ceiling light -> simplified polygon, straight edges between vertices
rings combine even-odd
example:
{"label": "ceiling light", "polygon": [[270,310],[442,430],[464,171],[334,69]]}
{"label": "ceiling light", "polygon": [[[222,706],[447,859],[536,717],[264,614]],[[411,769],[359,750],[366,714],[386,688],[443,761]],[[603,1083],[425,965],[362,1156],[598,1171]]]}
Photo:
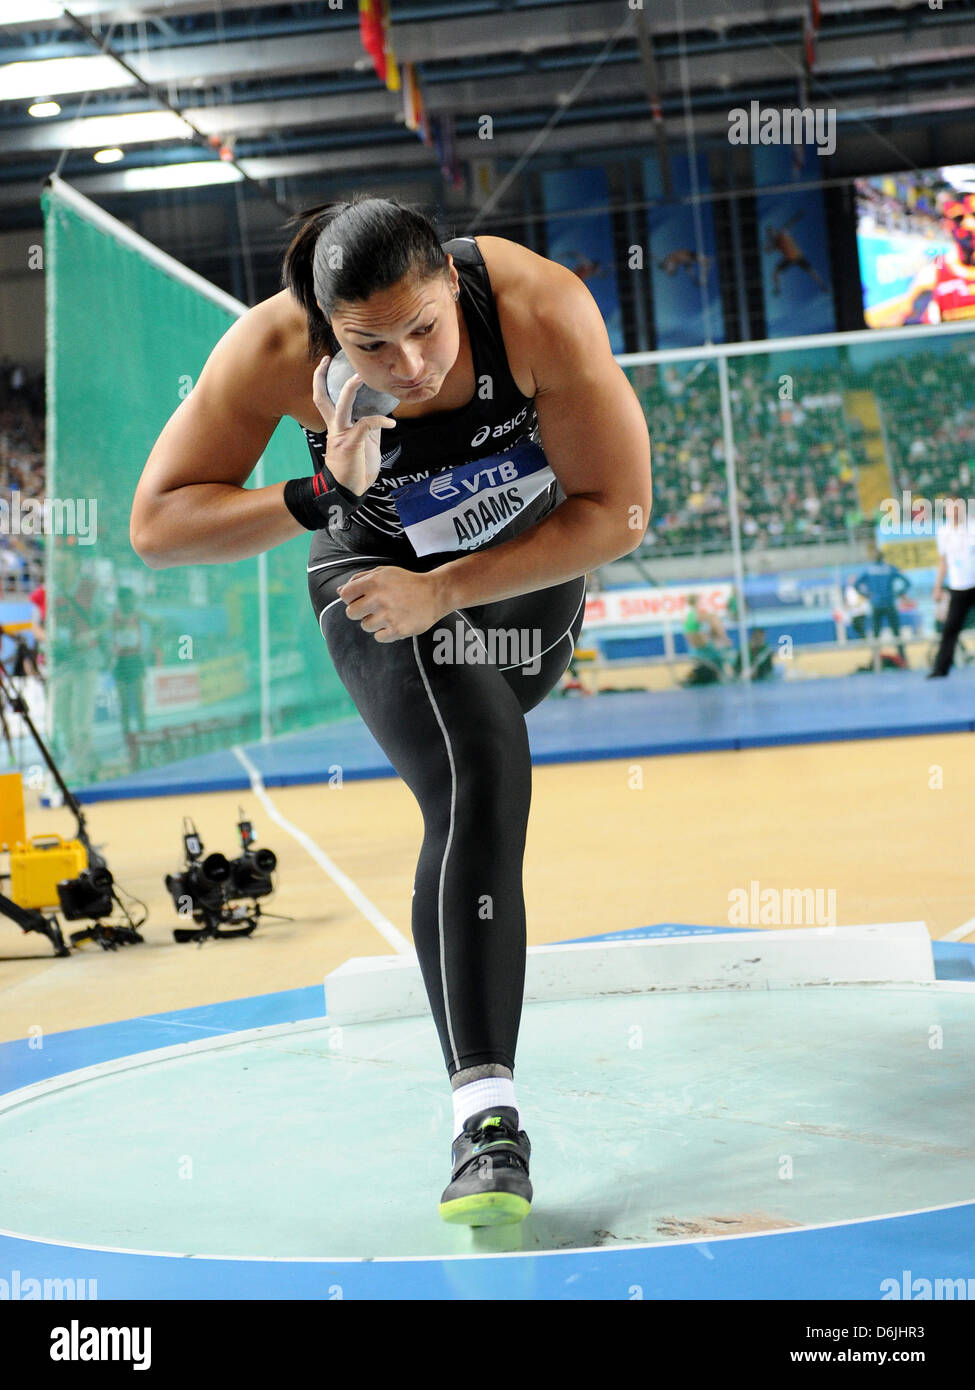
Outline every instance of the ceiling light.
{"label": "ceiling light", "polygon": [[40,95],[49,96],[127,88],[132,87],[136,80],[118,64],[113,57],[98,55],[16,62],[0,65],[0,99],[5,101],[34,100]]}
{"label": "ceiling light", "polygon": [[14,5],[5,18],[5,23],[12,24],[17,23],[56,20],[63,17],[64,5],[50,0],[14,0]]}
{"label": "ceiling light", "polygon": [[50,117],[59,114],[61,110],[60,104],[55,101],[48,102],[35,102],[28,109],[28,114],[33,117],[38,118]]}
{"label": "ceiling light", "polygon": [[105,148],[97,151],[92,157],[96,162],[103,163],[111,163],[116,162],[124,157],[123,150],[116,148]]}
{"label": "ceiling light", "polygon": [[[234,165],[219,160],[133,168],[129,168],[111,176],[111,192],[137,192],[196,187],[240,181],[244,175]],[[79,191],[86,190],[83,183]]]}
{"label": "ceiling light", "polygon": [[125,114],[80,118],[71,123],[64,142],[74,148],[90,148],[108,145],[120,145],[191,138],[194,133],[190,125],[177,113],[166,111],[146,111]]}

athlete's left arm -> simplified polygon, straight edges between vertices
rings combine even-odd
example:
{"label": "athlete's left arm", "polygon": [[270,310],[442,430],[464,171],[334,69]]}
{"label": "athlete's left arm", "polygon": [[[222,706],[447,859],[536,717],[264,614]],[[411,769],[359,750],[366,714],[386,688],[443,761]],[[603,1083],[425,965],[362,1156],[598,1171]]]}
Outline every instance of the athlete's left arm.
{"label": "athlete's left arm", "polygon": [[441,590],[444,612],[542,589],[582,575],[637,548],[646,530],[652,505],[650,441],[644,412],[622,369],[614,360],[605,324],[590,291],[572,271],[548,261],[544,273],[537,271],[525,333],[529,362],[536,385],[535,401],[543,450],[567,497],[551,514],[511,539],[485,551],[456,559],[429,573]]}

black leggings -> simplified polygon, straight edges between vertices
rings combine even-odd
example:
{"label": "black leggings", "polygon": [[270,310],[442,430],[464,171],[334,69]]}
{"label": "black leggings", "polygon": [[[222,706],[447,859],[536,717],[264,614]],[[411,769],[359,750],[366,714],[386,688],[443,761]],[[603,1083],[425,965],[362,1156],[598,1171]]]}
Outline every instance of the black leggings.
{"label": "black leggings", "polygon": [[939,649],[932,670],[940,675],[947,675],[952,666],[957,642],[965,625],[969,611],[975,604],[975,588],[949,590],[950,596],[948,612],[944,621]]}
{"label": "black leggings", "polygon": [[566,670],[584,617],[585,577],[508,599],[453,611],[422,635],[382,644],[349,617],[335,590],[353,574],[386,563],[416,570],[434,568],[431,557],[408,562],[398,548],[383,556],[383,544],[364,554],[345,552],[320,531],[309,559],[309,591],[332,661],[366,725],[416,799],[423,815],[424,833],[414,884],[412,923],[414,946],[449,1074],[487,1062],[513,1069],[523,999],[526,955],[526,929],[522,868],[531,793],[531,765],[524,714],[542,701]]}

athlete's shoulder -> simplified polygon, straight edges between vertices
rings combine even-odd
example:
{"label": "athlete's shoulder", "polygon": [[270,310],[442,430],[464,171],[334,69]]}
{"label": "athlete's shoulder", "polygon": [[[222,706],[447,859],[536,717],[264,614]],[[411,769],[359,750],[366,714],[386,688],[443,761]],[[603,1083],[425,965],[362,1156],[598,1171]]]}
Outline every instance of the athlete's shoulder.
{"label": "athlete's shoulder", "polygon": [[578,277],[565,267],[512,240],[493,236],[477,236],[475,240],[489,274],[495,293],[528,291],[534,299],[550,294],[555,294],[570,281],[578,282]]}
{"label": "athlete's shoulder", "polygon": [[307,340],[307,318],[304,310],[288,289],[284,289],[251,308],[243,318],[249,320],[250,332],[269,351],[290,351],[303,339]]}
{"label": "athlete's shoulder", "polygon": [[598,312],[591,294],[579,276],[561,264],[539,255],[526,247],[503,238],[486,236],[476,238],[492,284],[505,341],[525,353],[534,367],[538,352],[544,353],[553,333],[563,336],[577,324],[581,336],[592,330],[591,314]]}
{"label": "athlete's shoulder", "polygon": [[259,363],[270,367],[279,363],[283,355],[292,355],[303,339],[307,340],[307,328],[302,308],[292,300],[289,291],[285,290],[251,307],[238,317],[223,334],[217,346],[222,356]]}
{"label": "athlete's shoulder", "polygon": [[241,349],[263,365],[269,389],[274,389],[283,414],[291,415],[294,399],[302,400],[307,393],[310,374],[308,325],[305,311],[287,288],[250,308],[233,327],[240,336]]}

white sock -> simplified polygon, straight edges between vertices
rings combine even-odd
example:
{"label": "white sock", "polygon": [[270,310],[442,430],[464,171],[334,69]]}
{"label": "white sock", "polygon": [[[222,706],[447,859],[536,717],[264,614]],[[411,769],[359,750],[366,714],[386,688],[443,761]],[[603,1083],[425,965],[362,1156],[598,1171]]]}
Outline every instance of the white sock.
{"label": "white sock", "polygon": [[517,1110],[513,1080],[503,1077],[489,1077],[465,1084],[452,1092],[455,1138],[459,1137],[463,1131],[465,1120],[483,1110],[500,1106],[510,1107]]}

